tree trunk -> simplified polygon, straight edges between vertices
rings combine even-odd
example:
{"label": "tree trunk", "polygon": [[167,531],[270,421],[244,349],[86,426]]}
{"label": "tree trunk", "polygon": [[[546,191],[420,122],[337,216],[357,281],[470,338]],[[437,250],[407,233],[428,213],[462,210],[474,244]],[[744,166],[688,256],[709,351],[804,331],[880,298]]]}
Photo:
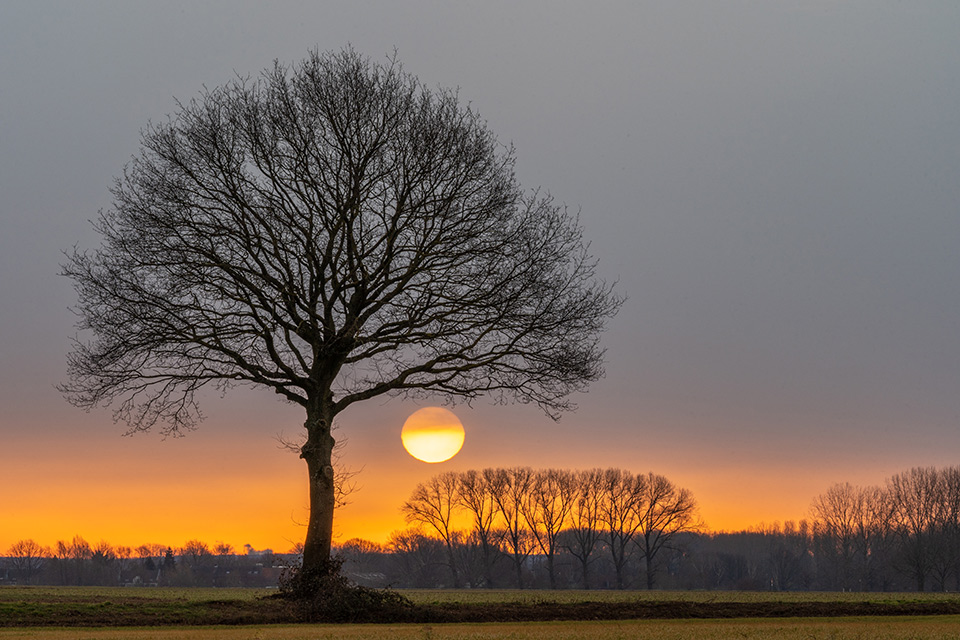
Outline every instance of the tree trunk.
{"label": "tree trunk", "polygon": [[330,560],[333,532],[333,519],[335,503],[335,480],[332,462],[332,454],[335,441],[331,434],[333,413],[330,407],[318,403],[307,408],[307,419],[305,426],[307,433],[307,441],[301,449],[301,456],[307,464],[309,488],[309,517],[303,551],[303,562],[302,569],[306,572],[313,570],[323,570]]}
{"label": "tree trunk", "polygon": [[[484,578],[485,586],[488,590],[493,588],[491,549],[490,543],[485,534],[482,538],[483,553],[484,561]],[[958,580],[960,580],[960,575],[958,575]]]}
{"label": "tree trunk", "polygon": [[456,559],[452,543],[448,537],[446,546],[447,546],[448,561],[453,581],[453,585],[455,589],[459,589],[461,585],[459,575],[456,564]]}

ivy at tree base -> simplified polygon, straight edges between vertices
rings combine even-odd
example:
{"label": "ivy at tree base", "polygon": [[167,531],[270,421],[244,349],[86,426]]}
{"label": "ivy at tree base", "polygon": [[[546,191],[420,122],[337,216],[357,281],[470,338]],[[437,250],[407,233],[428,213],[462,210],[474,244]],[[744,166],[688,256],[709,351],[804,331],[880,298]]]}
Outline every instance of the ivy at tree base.
{"label": "ivy at tree base", "polygon": [[298,567],[289,569],[281,576],[279,584],[279,596],[292,602],[295,606],[298,618],[304,622],[383,622],[403,620],[410,617],[414,607],[410,600],[396,592],[388,589],[375,589],[352,584],[342,573],[343,558],[334,556],[320,566],[305,569]]}

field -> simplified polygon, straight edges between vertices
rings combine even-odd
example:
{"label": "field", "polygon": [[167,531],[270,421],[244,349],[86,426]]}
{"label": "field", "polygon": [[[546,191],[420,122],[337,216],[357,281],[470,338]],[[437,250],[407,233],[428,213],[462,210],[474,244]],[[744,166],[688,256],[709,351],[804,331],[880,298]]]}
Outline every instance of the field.
{"label": "field", "polygon": [[152,589],[33,587],[0,587],[0,640],[37,638],[94,640],[133,639],[259,640],[343,638],[357,640],[393,638],[431,640],[499,638],[561,640],[580,638],[647,638],[670,639],[770,638],[895,639],[960,637],[960,596],[955,594],[869,593],[649,592],[584,591],[403,591],[415,604],[416,615],[403,624],[358,624],[344,625],[290,624],[290,611],[283,602],[267,597],[270,591],[237,589]]}
{"label": "field", "polygon": [[918,640],[955,640],[960,634],[960,615],[943,617],[790,619],[786,620],[726,620],[608,621],[415,625],[284,625],[233,627],[101,628],[93,629],[36,628],[0,629],[0,640],[324,640],[485,640],[502,639],[525,640],[728,640]]}

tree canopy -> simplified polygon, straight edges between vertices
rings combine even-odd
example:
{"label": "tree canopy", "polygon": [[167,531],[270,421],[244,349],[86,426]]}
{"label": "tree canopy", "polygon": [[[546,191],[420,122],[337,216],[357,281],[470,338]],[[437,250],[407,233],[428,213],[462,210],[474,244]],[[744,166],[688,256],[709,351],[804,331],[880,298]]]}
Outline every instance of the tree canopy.
{"label": "tree canopy", "polygon": [[196,393],[204,386],[246,384],[268,388],[306,409],[304,456],[311,476],[311,517],[304,557],[310,556],[313,527],[326,531],[316,553],[328,556],[332,500],[323,482],[331,477],[332,419],[349,405],[378,396],[418,393],[470,398],[482,395],[537,404],[552,417],[571,407],[569,396],[602,375],[601,330],[621,303],[608,284],[598,280],[576,217],[541,192],[523,190],[514,175],[514,150],[499,143],[480,116],[449,89],[428,89],[393,58],[378,64],[349,48],[331,53],[314,52],[296,65],[276,64],[257,78],[240,78],[179,104],[174,115],[143,130],[140,150],[113,185],[113,204],[93,223],[103,242],[95,252],[73,250],[62,270],[76,283],[78,330],[63,392],[80,407],[112,405],[133,431],[158,427],[168,434],[195,427],[200,416]]}

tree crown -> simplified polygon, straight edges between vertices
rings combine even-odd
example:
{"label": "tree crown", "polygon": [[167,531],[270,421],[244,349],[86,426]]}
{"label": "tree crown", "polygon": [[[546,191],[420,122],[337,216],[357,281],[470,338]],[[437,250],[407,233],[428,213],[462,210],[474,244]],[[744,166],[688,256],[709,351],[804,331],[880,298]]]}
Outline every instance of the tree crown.
{"label": "tree crown", "polygon": [[76,340],[69,362],[70,382],[61,387],[71,401],[83,407],[116,403],[119,417],[138,430],[163,422],[168,433],[193,426],[199,414],[194,395],[204,384],[265,386],[298,404],[325,403],[333,414],[355,402],[388,393],[436,393],[469,398],[485,393],[538,404],[551,415],[570,407],[568,396],[602,374],[598,334],[621,302],[608,285],[598,281],[576,218],[546,196],[523,191],[515,178],[513,149],[501,146],[480,116],[449,90],[431,91],[393,59],[379,65],[347,48],[335,53],[314,53],[292,67],[278,64],[255,79],[240,79],[179,105],[176,114],[142,132],[142,148],[113,186],[114,204],[94,223],[103,243],[95,252],[72,252],[63,268],[78,290],[78,329],[92,333],[91,341]]}

